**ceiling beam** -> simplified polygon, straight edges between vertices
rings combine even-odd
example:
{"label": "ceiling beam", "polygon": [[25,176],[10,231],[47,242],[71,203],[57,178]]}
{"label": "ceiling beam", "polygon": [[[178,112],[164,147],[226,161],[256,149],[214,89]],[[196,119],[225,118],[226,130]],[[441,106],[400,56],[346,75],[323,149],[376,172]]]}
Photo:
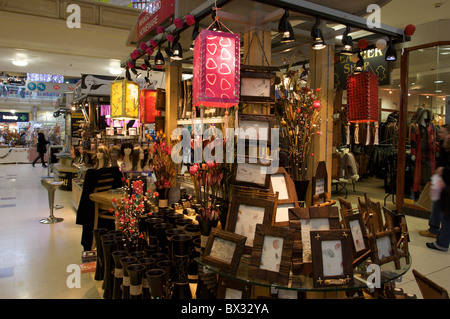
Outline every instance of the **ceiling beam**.
{"label": "ceiling beam", "polygon": [[307,1],[303,0],[251,0],[253,1],[292,11],[302,13],[329,21],[331,21],[359,29],[368,31],[390,37],[398,41],[404,42],[411,39],[403,35],[403,30],[387,25],[381,24],[379,28],[373,28],[369,27],[368,20],[364,18],[345,12]]}

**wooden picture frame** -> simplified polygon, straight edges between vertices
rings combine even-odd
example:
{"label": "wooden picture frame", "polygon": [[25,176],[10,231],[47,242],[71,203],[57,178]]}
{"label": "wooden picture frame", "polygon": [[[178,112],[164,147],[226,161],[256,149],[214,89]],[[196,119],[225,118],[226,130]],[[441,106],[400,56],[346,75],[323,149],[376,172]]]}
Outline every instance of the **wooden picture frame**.
{"label": "wooden picture frame", "polygon": [[234,195],[232,198],[229,210],[225,229],[230,232],[246,237],[244,250],[244,254],[251,254],[254,242],[256,226],[258,224],[270,225],[272,221],[275,207],[275,202],[272,200],[260,198],[255,198],[244,196]]}
{"label": "wooden picture frame", "polygon": [[256,224],[255,238],[248,272],[249,278],[266,280],[270,282],[274,282],[285,285],[289,283],[289,278],[294,239],[294,230],[287,228],[268,225]]}
{"label": "wooden picture frame", "polygon": [[246,103],[275,103],[275,92],[276,72],[280,69],[275,67],[242,65],[240,72],[241,89],[240,94],[240,101]]}
{"label": "wooden picture frame", "polygon": [[219,276],[218,280],[217,295],[217,299],[251,299],[252,285],[248,283],[230,278]]}
{"label": "wooden picture frame", "polygon": [[331,206],[326,206],[322,207],[304,207],[292,209],[289,210],[289,227],[295,230],[295,236],[293,258],[293,270],[294,275],[298,275],[302,273],[308,275],[312,273],[312,260],[310,240],[310,231],[315,230],[324,230],[341,229],[338,208]]}
{"label": "wooden picture frame", "polygon": [[[250,187],[258,188],[269,189],[270,185],[270,174],[266,173],[265,175],[260,172],[265,168],[263,167],[269,168],[269,164],[262,163],[259,159],[255,159],[254,163],[249,160],[251,159],[247,157],[241,162],[236,160],[233,166],[233,172],[231,178],[231,185],[243,186]],[[263,176],[258,176],[259,173]]]}
{"label": "wooden picture frame", "polygon": [[314,271],[313,269],[313,284],[315,288],[339,285],[350,285],[354,283],[353,272],[353,261],[351,235],[349,229],[342,229],[338,230],[310,231]]}
{"label": "wooden picture frame", "polygon": [[386,230],[386,231],[371,233],[368,234],[368,238],[371,249],[371,261],[378,265],[382,265],[389,262],[393,261],[395,265],[396,269],[401,269],[397,252],[396,239],[395,234],[393,230]]}
{"label": "wooden picture frame", "polygon": [[405,257],[407,265],[410,263],[409,246],[409,234],[405,215],[395,213],[386,207],[383,206],[383,210],[386,222],[385,227],[386,229],[391,230],[395,233],[396,243],[398,258]]}
{"label": "wooden picture frame", "polygon": [[328,191],[328,175],[326,167],[326,163],[324,161],[320,161],[316,169],[316,174],[312,179],[312,201],[314,204],[314,197],[318,197],[319,203],[324,203],[325,201],[325,195]]}
{"label": "wooden picture frame", "polygon": [[203,256],[203,261],[207,264],[214,266],[227,273],[234,275],[238,268],[243,251],[246,237],[233,233],[219,229],[213,228],[208,239]]}
{"label": "wooden picture frame", "polygon": [[352,237],[352,241],[353,265],[356,266],[365,260],[370,257],[371,252],[369,242],[368,240],[366,227],[360,213],[354,213],[356,214],[347,215],[343,216],[343,226],[345,229],[349,229]]}
{"label": "wooden picture frame", "polygon": [[[247,141],[253,140],[257,141],[262,140],[267,140],[267,145],[271,145],[271,131],[274,127],[275,119],[274,115],[250,114],[239,114],[239,127],[245,131],[249,128],[255,128],[257,136],[245,136],[241,135],[241,131],[237,137],[238,142],[239,144],[239,140],[249,140]],[[267,129],[267,134],[265,135],[259,136],[259,128],[263,129]]]}
{"label": "wooden picture frame", "polygon": [[279,192],[278,200],[278,204],[285,204],[294,203],[298,204],[298,200],[294,182],[290,176],[284,168],[280,167],[276,173],[270,175],[270,190],[272,193]]}

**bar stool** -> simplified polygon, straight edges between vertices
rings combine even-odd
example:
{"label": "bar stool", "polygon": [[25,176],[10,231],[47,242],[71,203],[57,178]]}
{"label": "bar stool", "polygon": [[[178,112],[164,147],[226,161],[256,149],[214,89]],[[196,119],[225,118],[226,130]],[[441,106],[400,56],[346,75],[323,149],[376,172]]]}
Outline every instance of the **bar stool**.
{"label": "bar stool", "polygon": [[[48,179],[44,178],[42,179],[41,180],[41,184],[47,189],[49,202],[50,213],[49,217],[44,219],[40,220],[40,223],[45,224],[53,224],[58,223],[63,221],[63,218],[57,218],[53,215],[54,207],[55,209],[54,203],[55,193],[57,188],[63,185],[64,182],[56,182],[51,179]],[[58,204],[58,208],[62,208],[62,206]]]}

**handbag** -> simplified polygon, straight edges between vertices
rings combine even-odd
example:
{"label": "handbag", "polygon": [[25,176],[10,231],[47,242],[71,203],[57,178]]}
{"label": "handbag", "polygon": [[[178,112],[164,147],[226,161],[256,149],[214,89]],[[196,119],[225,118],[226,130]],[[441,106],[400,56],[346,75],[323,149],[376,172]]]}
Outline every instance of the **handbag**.
{"label": "handbag", "polygon": [[428,182],[423,189],[421,193],[418,201],[417,204],[423,208],[429,211],[431,211],[432,202],[431,199],[430,192],[431,186],[431,182]]}

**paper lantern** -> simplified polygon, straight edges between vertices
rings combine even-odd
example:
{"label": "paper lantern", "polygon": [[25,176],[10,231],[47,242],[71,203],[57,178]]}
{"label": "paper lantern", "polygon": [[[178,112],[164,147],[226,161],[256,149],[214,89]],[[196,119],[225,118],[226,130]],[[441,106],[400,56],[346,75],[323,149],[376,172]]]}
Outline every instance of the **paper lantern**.
{"label": "paper lantern", "polygon": [[138,119],[139,115],[139,86],[136,82],[125,80],[121,80],[119,81],[113,81],[111,84],[111,119]]}
{"label": "paper lantern", "polygon": [[142,89],[140,92],[140,122],[144,124],[151,124],[155,123],[155,117],[160,114],[156,109],[156,104],[157,92],[156,90]]}
{"label": "paper lantern", "polygon": [[370,72],[363,72],[359,74],[352,74],[347,77],[347,92],[348,114],[348,122],[354,123],[373,122],[378,122],[379,118],[378,93],[378,86],[379,80],[377,76]]}
{"label": "paper lantern", "polygon": [[233,106],[239,103],[240,91],[240,35],[209,30],[202,30],[195,40],[193,70],[193,105],[198,106],[228,108]]}

